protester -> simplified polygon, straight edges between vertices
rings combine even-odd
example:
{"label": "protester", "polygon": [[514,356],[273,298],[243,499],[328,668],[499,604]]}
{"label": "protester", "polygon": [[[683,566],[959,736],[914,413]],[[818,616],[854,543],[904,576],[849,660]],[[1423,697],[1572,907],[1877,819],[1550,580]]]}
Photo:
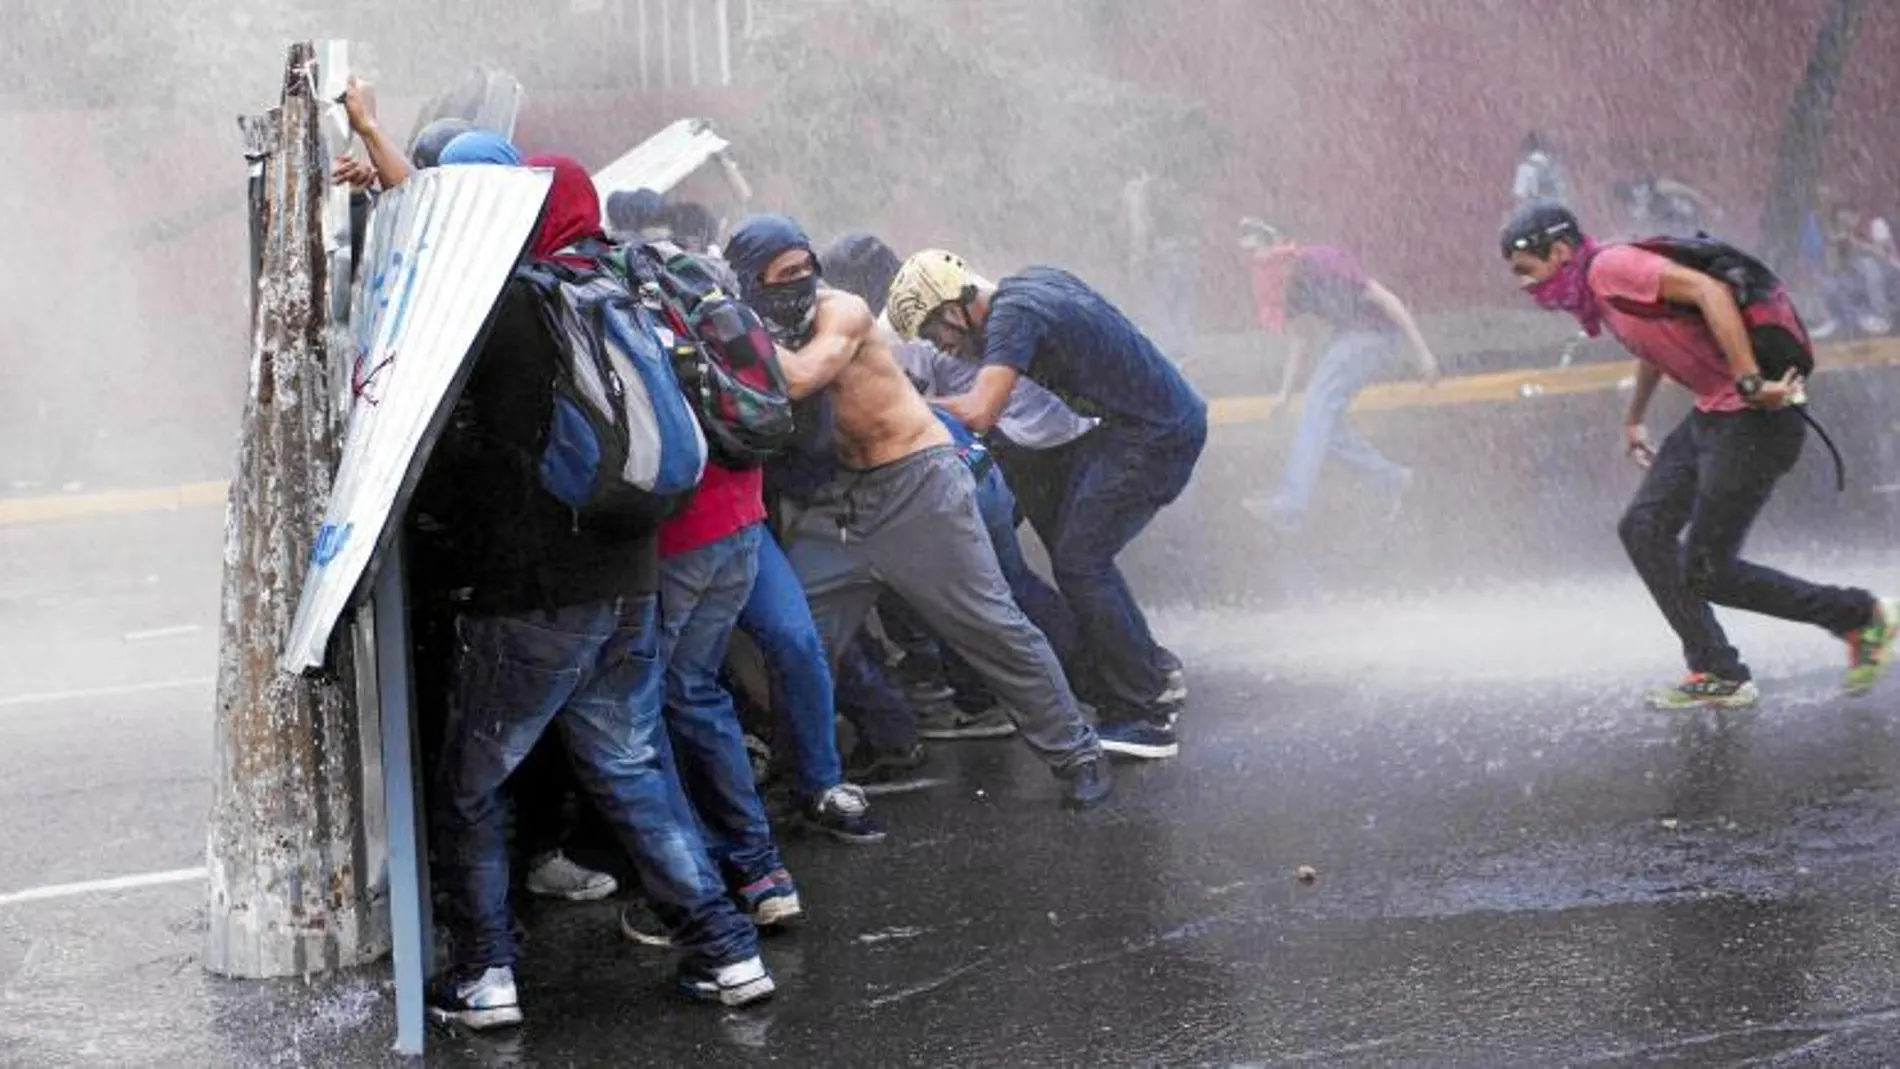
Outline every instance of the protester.
{"label": "protester", "polygon": [[673,233],[668,216],[668,207],[662,195],[650,189],[643,188],[636,190],[620,190],[609,195],[606,203],[608,224],[615,239],[621,241],[642,241],[651,242],[672,240]]}
{"label": "protester", "polygon": [[1065,803],[1087,807],[1107,798],[1111,780],[1095,734],[1084,719],[1052,649],[1011,598],[978,511],[970,469],[894,359],[862,299],[819,286],[819,266],[804,231],[784,216],[754,216],[736,229],[728,246],[734,263],[764,263],[762,270],[738,272],[760,283],[747,297],[774,332],[793,397],[828,396],[840,469],[793,521],[787,552],[809,595],[814,616],[834,660],[850,645],[883,584],[893,590],[983,675],[1016,716],[1020,733],[1065,783]]}
{"label": "protester", "polygon": [[1637,237],[1662,236],[1695,236],[1721,215],[1712,199],[1699,190],[1681,181],[1648,173],[1615,183],[1612,190],[1613,197],[1621,207],[1630,234]]}
{"label": "protester", "polygon": [[[572,901],[593,901],[616,894],[619,882],[610,874],[583,866],[569,857],[563,845],[578,824],[593,832],[599,820],[570,820],[566,800],[581,789],[573,770],[554,737],[543,736],[504,787],[515,816],[514,853],[524,861],[523,887],[534,896]],[[450,163],[520,164],[521,160],[513,145],[500,135],[475,128],[460,120],[439,120],[422,131],[442,143],[426,152],[427,163],[417,167],[440,165],[445,154]],[[449,597],[436,586],[418,586],[417,595],[424,600]],[[430,642],[417,655],[442,657],[437,643]],[[582,798],[581,816],[598,817]],[[454,487],[443,487],[439,493],[454,494]]]}
{"label": "protester", "polygon": [[1520,159],[1514,173],[1512,188],[1513,202],[1518,205],[1537,199],[1548,199],[1563,203],[1571,203],[1573,195],[1568,172],[1558,160],[1549,143],[1540,132],[1534,130],[1526,133],[1520,146]]}
{"label": "protester", "polygon": [[[1032,621],[1049,638],[1077,695],[1093,696],[1101,691],[1078,623],[1065,599],[1031,569],[1016,534],[1019,504],[1001,464],[993,464],[978,478],[978,502],[994,548],[1014,597]],[[914,658],[937,666],[936,679],[954,682],[952,701],[924,709],[920,732],[925,739],[993,737],[1012,733],[1013,726],[976,675],[953,654],[945,659],[928,629],[912,626],[913,614],[887,595],[878,610],[888,632],[910,632],[893,638],[904,648],[906,664]],[[986,438],[982,448],[1000,461],[1002,444],[1012,446],[1016,455],[1068,446],[1092,430],[1098,421],[1081,417],[1032,380],[1017,383],[994,431]],[[882,316],[890,286],[901,265],[893,249],[872,234],[853,231],[834,242],[822,259],[832,285],[865,299],[873,314]],[[926,398],[960,395],[972,386],[980,367],[946,353],[926,341],[902,341],[893,331],[889,341],[894,355]],[[977,448],[977,442],[961,424],[944,418],[960,449]]]}
{"label": "protester", "polygon": [[477,129],[473,123],[461,118],[447,117],[434,120],[424,126],[416,133],[409,147],[408,156],[411,163],[416,169],[428,169],[439,165],[441,153],[454,138]]}
{"label": "protester", "polygon": [[971,430],[984,434],[996,427],[1022,378],[1030,378],[1065,401],[1073,410],[1103,420],[1081,440],[1049,550],[1058,587],[1077,618],[1106,689],[1097,705],[1104,748],[1129,757],[1164,758],[1179,753],[1173,719],[1186,690],[1175,663],[1153,638],[1147,621],[1115,563],[1117,554],[1184,490],[1207,439],[1207,405],[1172,365],[1122,313],[1080,279],[1056,268],[1030,267],[993,285],[970,271],[958,256],[932,249],[909,258],[890,286],[886,316],[903,338],[925,338],[944,351],[983,365],[968,391],[937,403]]}
{"label": "protester", "polygon": [[482,164],[508,166],[518,166],[524,164],[519,151],[506,137],[492,131],[478,129],[461,134],[450,140],[443,148],[439,160],[442,165]]}
{"label": "protester", "polygon": [[[1760,697],[1750,672],[1714,617],[1712,603],[1820,627],[1844,640],[1848,651],[1847,691],[1867,692],[1887,670],[1900,606],[1861,589],[1821,586],[1739,559],[1750,526],[1800,454],[1807,428],[1799,410],[1803,384],[1794,368],[1772,382],[1764,379],[1751,336],[1729,284],[1630,244],[1600,246],[1583,232],[1571,211],[1548,201],[1521,208],[1501,232],[1501,252],[1531,297],[1544,309],[1571,313],[1592,337],[1605,328],[1638,358],[1638,372],[1624,425],[1624,449],[1647,473],[1618,530],[1636,568],[1681,642],[1690,673],[1681,683],[1650,696],[1657,708],[1748,707]],[[1694,393],[1694,409],[1659,448],[1651,448],[1644,421],[1651,398],[1665,375]],[[1658,304],[1676,305],[1686,314],[1657,316],[1640,312]],[[1789,303],[1785,315],[1800,329]]]}
{"label": "protester", "polygon": [[1293,330],[1276,409],[1287,405],[1316,330],[1327,335],[1307,386],[1302,414],[1278,490],[1263,507],[1268,519],[1287,530],[1297,530],[1306,515],[1322,464],[1328,455],[1353,469],[1379,492],[1387,517],[1395,516],[1412,477],[1410,471],[1385,457],[1350,424],[1347,414],[1356,395],[1391,367],[1403,348],[1427,383],[1437,382],[1439,365],[1404,302],[1367,274],[1347,252],[1335,246],[1295,244],[1278,230],[1251,216],[1240,223],[1240,244],[1248,253],[1259,322],[1269,333],[1285,333],[1301,317],[1310,317],[1313,330]]}
{"label": "protester", "polygon": [[[738,1006],[770,995],[774,985],[759,957],[755,929],[733,907],[694,826],[677,818],[686,805],[663,768],[657,532],[593,530],[542,487],[532,460],[550,422],[559,352],[540,315],[537,293],[519,280],[506,287],[464,394],[464,405],[437,450],[456,491],[445,497],[444,521],[456,536],[451,585],[469,592],[458,625],[460,647],[454,702],[432,806],[452,944],[449,967],[430,995],[435,1016],[479,1030],[521,1021],[513,973],[519,949],[510,923],[502,784],[548,728],[557,725],[585,790],[608,822],[680,949],[679,990],[688,996]],[[535,160],[554,169],[553,191],[529,255],[538,260],[555,260],[579,239],[598,236],[599,205],[591,183],[579,165],[563,157]]]}
{"label": "protester", "polygon": [[1834,322],[1848,325],[1867,337],[1888,334],[1894,327],[1893,309],[1896,290],[1900,288],[1900,257],[1889,222],[1879,215],[1869,217],[1851,203],[1839,199],[1830,206],[1825,233],[1827,270],[1822,280],[1822,292]]}

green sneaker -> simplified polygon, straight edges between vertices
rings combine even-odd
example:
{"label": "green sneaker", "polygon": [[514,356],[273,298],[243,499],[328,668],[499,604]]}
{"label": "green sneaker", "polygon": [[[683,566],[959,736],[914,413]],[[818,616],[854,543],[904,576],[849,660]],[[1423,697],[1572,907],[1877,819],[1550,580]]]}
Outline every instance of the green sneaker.
{"label": "green sneaker", "polygon": [[1860,695],[1871,691],[1887,671],[1892,659],[1892,649],[1900,629],[1900,602],[1893,599],[1880,599],[1876,604],[1872,620],[1860,629],[1844,636],[1849,652],[1849,667],[1844,682],[1844,690],[1850,695]]}
{"label": "green sneaker", "polygon": [[1668,688],[1652,692],[1648,697],[1649,707],[1659,710],[1680,710],[1698,708],[1712,708],[1735,709],[1751,707],[1759,701],[1760,693],[1753,681],[1731,681],[1706,673],[1691,673],[1680,683]]}

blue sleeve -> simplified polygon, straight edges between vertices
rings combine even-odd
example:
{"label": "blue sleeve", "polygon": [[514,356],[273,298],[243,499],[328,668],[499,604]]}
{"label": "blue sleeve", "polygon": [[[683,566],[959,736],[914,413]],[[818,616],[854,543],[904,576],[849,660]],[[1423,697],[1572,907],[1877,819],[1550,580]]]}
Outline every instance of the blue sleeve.
{"label": "blue sleeve", "polygon": [[987,366],[1005,366],[1027,375],[1049,326],[1047,318],[1023,301],[999,292],[993,297],[986,325],[987,337],[983,364]]}

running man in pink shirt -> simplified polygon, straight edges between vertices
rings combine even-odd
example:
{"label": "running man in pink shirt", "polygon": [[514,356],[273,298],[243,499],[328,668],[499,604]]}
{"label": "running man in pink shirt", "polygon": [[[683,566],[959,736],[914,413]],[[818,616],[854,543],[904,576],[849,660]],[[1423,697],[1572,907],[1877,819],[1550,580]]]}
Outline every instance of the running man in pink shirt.
{"label": "running man in pink shirt", "polygon": [[[1638,572],[1681,641],[1690,674],[1680,683],[1650,696],[1655,708],[1746,707],[1760,698],[1748,668],[1718,625],[1712,604],[1820,626],[1846,642],[1849,659],[1846,690],[1864,694],[1886,671],[1900,618],[1900,604],[1860,589],[1817,585],[1740,559],[1745,536],[1779,480],[1798,460],[1808,429],[1798,409],[1804,384],[1793,370],[1772,381],[1764,378],[1739,305],[1729,284],[1636,245],[1599,245],[1582,232],[1573,213],[1552,201],[1535,201],[1519,209],[1501,234],[1502,254],[1531,297],[1544,309],[1571,313],[1591,337],[1606,329],[1640,361],[1624,429],[1624,450],[1647,473],[1618,530]],[[1694,410],[1658,447],[1652,447],[1643,423],[1650,400],[1665,375],[1695,394]],[[1673,306],[1680,314],[1639,314],[1659,306]]]}

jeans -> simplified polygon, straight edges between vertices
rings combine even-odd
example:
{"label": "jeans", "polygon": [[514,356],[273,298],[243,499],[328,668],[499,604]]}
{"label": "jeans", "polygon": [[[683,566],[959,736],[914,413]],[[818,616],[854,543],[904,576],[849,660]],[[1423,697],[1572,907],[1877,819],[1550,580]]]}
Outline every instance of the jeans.
{"label": "jeans", "polygon": [[1820,626],[1837,636],[1867,623],[1874,598],[1865,590],[1821,586],[1739,559],[1750,525],[1770,498],[1775,482],[1798,460],[1807,430],[1798,411],[1790,409],[1776,412],[1691,413],[1662,444],[1618,531],[1633,563],[1681,643],[1689,670],[1741,682],[1751,675],[1714,616],[1712,604]]}
{"label": "jeans", "polygon": [[756,523],[715,543],[661,560],[661,657],[665,667],[665,704],[671,759],[686,795],[703,826],[708,847],[729,880],[739,886],[755,882],[782,866],[756,783],[733,698],[718,678],[734,627],[751,594],[765,525]]}
{"label": "jeans", "polygon": [[1328,454],[1370,480],[1395,494],[1402,486],[1407,471],[1378,452],[1348,421],[1348,411],[1354,398],[1384,370],[1402,341],[1394,334],[1359,330],[1337,332],[1326,346],[1307,386],[1300,423],[1272,508],[1292,522],[1307,512],[1321,467]]}
{"label": "jeans", "polygon": [[509,865],[505,839],[502,785],[551,725],[558,725],[578,780],[612,828],[655,908],[689,958],[716,966],[754,957],[758,946],[751,925],[735,911],[693,825],[677,818],[684,804],[661,759],[660,675],[654,598],[646,596],[510,616],[463,616],[458,622],[459,645],[455,687],[433,801],[440,869],[450,906],[454,966],[458,971],[515,964],[518,955],[508,909]]}
{"label": "jeans", "polygon": [[759,540],[757,574],[751,593],[739,617],[739,626],[759,647],[768,665],[780,715],[780,728],[795,758],[798,791],[805,797],[814,797],[844,781],[835,725],[837,710],[833,676],[805,594],[781,547],[768,533]]}
{"label": "jeans", "polygon": [[1072,476],[1049,549],[1057,586],[1067,601],[1104,690],[1101,715],[1108,720],[1144,713],[1163,692],[1172,659],[1154,640],[1145,617],[1114,561],[1162,508],[1174,501],[1187,485],[1206,440],[1206,421],[1199,421],[1168,434],[1106,423],[1079,441]]}
{"label": "jeans", "polygon": [[862,745],[877,753],[908,753],[920,742],[917,718],[905,697],[885,671],[877,641],[867,631],[860,631],[855,640],[845,647],[838,661],[836,680],[839,710],[853,725]]}

